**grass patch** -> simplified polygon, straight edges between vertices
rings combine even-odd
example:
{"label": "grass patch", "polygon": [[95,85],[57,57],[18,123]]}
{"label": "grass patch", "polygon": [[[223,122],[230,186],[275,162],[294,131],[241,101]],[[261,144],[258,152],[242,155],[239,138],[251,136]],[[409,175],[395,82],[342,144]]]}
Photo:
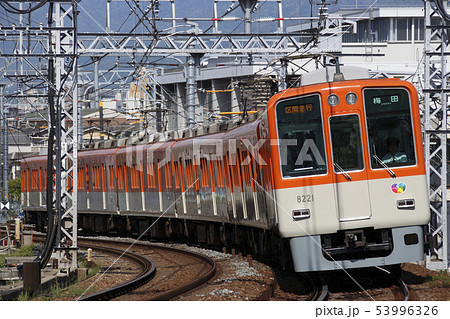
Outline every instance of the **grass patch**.
{"label": "grass patch", "polygon": [[35,251],[36,245],[26,245],[28,246],[24,246],[17,250],[15,250],[9,254],[4,254],[0,255],[0,267],[5,267],[5,259],[9,257],[31,257],[35,256]]}
{"label": "grass patch", "polygon": [[30,301],[31,299],[31,297],[29,293],[25,292],[21,292],[19,296],[18,297],[17,301]]}
{"label": "grass patch", "polygon": [[52,285],[49,291],[43,292],[36,296],[33,300],[40,301],[52,301],[56,299],[67,300],[73,300],[83,295],[87,295],[94,291],[93,287],[88,288],[82,286],[79,282],[72,284],[66,284],[56,283]]}
{"label": "grass patch", "polygon": [[450,288],[450,274],[448,271],[444,270],[437,275],[431,276],[432,275],[427,275],[425,279],[425,281],[430,283],[431,287],[435,287]]}
{"label": "grass patch", "polygon": [[101,267],[97,264],[91,261],[84,260],[79,263],[81,268],[88,268],[88,273],[87,278],[91,277],[98,273],[99,272]]}
{"label": "grass patch", "polygon": [[[56,282],[51,287],[49,291],[43,292],[36,296],[33,300],[42,301],[51,301],[56,299],[69,300],[73,300],[83,295],[87,295],[95,291],[95,287],[91,287],[87,290],[88,286],[81,281],[77,280],[76,282],[66,283],[65,284]],[[79,266],[83,268],[88,268],[88,273],[87,278],[92,277],[100,271],[101,266],[96,264],[92,262],[83,261],[79,261]]]}

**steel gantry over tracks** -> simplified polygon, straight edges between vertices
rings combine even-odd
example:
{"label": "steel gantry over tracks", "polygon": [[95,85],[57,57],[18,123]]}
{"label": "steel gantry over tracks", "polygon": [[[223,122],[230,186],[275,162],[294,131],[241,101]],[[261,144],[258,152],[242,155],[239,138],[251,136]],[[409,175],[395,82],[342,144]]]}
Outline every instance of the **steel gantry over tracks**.
{"label": "steel gantry over tracks", "polygon": [[449,61],[449,34],[450,16],[447,12],[447,1],[439,0],[426,0],[424,13],[425,23],[425,55],[424,78],[425,117],[424,121],[425,129],[425,157],[427,165],[427,173],[430,192],[431,221],[429,225],[430,241],[430,252],[427,256],[426,263],[428,268],[438,270],[449,269],[448,219],[447,178],[447,158],[449,126],[448,121],[448,108],[450,88],[448,84],[450,79],[450,74],[447,65]]}
{"label": "steel gantry over tracks", "polygon": [[[77,105],[78,91],[76,77],[78,67],[77,38],[77,0],[49,0],[7,1],[1,0],[0,4],[2,10],[15,18],[9,19],[11,25],[1,25],[0,30],[5,44],[0,52],[0,76],[9,77],[14,84],[9,98],[17,101],[24,100],[32,107],[31,94],[34,90],[40,93],[36,96],[48,98],[49,127],[48,132],[48,156],[51,160],[47,168],[47,211],[49,216],[47,237],[44,249],[39,258],[41,268],[45,267],[53,251],[56,250],[60,269],[77,269],[77,123],[78,110]],[[15,72],[11,72],[11,67]]]}

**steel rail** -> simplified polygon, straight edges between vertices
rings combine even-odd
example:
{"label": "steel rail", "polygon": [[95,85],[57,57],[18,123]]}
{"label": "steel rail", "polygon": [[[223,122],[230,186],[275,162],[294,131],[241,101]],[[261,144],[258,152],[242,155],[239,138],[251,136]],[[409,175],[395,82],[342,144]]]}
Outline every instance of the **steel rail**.
{"label": "steel rail", "polygon": [[79,242],[79,247],[91,248],[108,252],[127,259],[141,266],[142,270],[136,278],[121,284],[101,291],[77,298],[76,301],[92,301],[109,300],[124,294],[137,288],[143,285],[152,279],[156,273],[156,267],[153,261],[146,257],[132,252],[114,248],[82,243],[84,242]]}
{"label": "steel rail", "polygon": [[[136,253],[107,246],[95,245],[86,242],[92,239],[82,239],[78,241],[79,247],[87,248],[91,248],[118,256],[120,256],[140,266],[143,270],[136,277],[126,282],[110,288],[74,299],[78,301],[92,301],[109,300],[124,294],[137,288],[143,285],[153,278],[156,273],[156,265],[151,259]],[[97,240],[98,243],[108,244],[117,243],[113,241],[103,240]],[[36,234],[35,237],[38,241],[42,239],[44,235]]]}
{"label": "steel rail", "polygon": [[319,278],[319,281],[317,278],[313,278],[309,275],[302,275],[302,278],[303,276],[305,282],[307,282],[308,286],[310,286],[312,293],[311,297],[306,300],[308,301],[324,301],[328,298],[329,290],[328,285],[323,277]]}
{"label": "steel rail", "polygon": [[404,297],[403,301],[408,301],[409,299],[409,290],[407,286],[404,281],[400,278],[397,278],[396,281],[397,284],[401,289],[404,295]]}
{"label": "steel rail", "polygon": [[[191,256],[192,257],[200,260],[210,266],[209,270],[194,280],[189,282],[167,291],[160,293],[148,298],[147,300],[152,301],[158,301],[169,300],[179,295],[195,288],[205,283],[214,276],[216,270],[216,266],[214,261],[210,258],[204,255],[183,249],[155,244],[136,243],[132,246],[142,248],[159,249],[178,253]],[[130,245],[130,243],[124,242],[110,241],[102,239],[96,239],[90,238],[88,239],[82,239],[82,240],[98,242],[99,243],[109,243],[114,242],[115,244],[119,244]],[[106,299],[85,299],[79,300],[104,300]]]}
{"label": "steel rail", "polygon": [[380,267],[375,267],[375,269],[377,269],[389,275],[394,283],[396,285],[400,288],[404,296],[402,300],[404,301],[408,301],[410,297],[409,292],[409,290],[406,284],[401,278],[401,272],[400,268],[392,268],[389,270],[384,269]]}

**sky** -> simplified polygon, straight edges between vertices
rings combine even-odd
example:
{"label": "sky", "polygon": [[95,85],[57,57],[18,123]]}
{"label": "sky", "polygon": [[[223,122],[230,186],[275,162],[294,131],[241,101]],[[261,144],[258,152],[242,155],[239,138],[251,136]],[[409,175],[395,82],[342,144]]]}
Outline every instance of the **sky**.
{"label": "sky", "polygon": [[[80,31],[86,31],[98,28],[105,25],[106,9],[106,0],[81,0],[79,4],[80,8],[80,21],[85,21],[80,26]],[[213,17],[213,0],[175,0],[177,18],[192,17]],[[126,30],[136,23],[138,18],[132,11],[135,5],[134,1],[113,2],[111,6],[112,26],[113,30]],[[285,17],[303,17],[310,16],[311,8],[309,0],[283,0],[283,13]],[[392,0],[339,0],[336,5],[330,5],[330,11],[335,11],[341,7],[344,8],[354,7],[362,8],[382,6],[392,6]],[[277,15],[277,2],[266,1],[262,0],[259,5],[258,11],[252,15],[255,18],[270,17]],[[423,0],[395,0],[395,6],[419,5],[423,6]],[[160,13],[160,17],[169,17],[171,13],[170,2],[161,2]],[[235,23],[221,23],[223,27],[238,32],[243,30],[243,26]],[[224,14],[232,2],[219,2],[218,7],[218,15],[220,16]],[[233,16],[242,17],[243,13],[241,9],[237,8],[227,16]],[[261,32],[267,31],[270,32],[270,27],[265,24],[261,24],[255,27],[263,29]],[[148,5],[148,1],[141,1],[140,9],[144,12]],[[313,15],[317,16],[317,6],[313,4]],[[212,23],[206,23],[200,26],[205,30]],[[328,0],[326,2],[335,3],[335,0]],[[276,28],[276,24],[273,24],[272,29]]]}
{"label": "sky", "polygon": [[[111,5],[111,24],[113,30],[124,32],[131,30],[150,3],[149,1],[116,1],[112,0]],[[92,31],[99,32],[105,29],[106,11],[106,0],[79,0],[79,28],[80,32]],[[176,14],[177,18],[192,17],[213,17],[213,0],[175,0],[176,8]],[[311,15],[310,0],[283,0],[283,13],[285,17],[306,17]],[[336,4],[330,5],[330,12],[343,8],[355,7],[362,8],[382,6],[392,6],[392,0],[339,0]],[[258,11],[253,14],[253,18],[272,17],[277,16],[277,1],[260,0]],[[18,24],[19,16],[6,12],[4,8],[0,6],[0,21],[3,25]],[[232,31],[238,33],[243,31],[243,22],[221,22],[220,26],[226,31]],[[31,18],[32,22],[45,22],[48,5],[32,13]],[[167,17],[171,16],[171,5],[169,1],[160,0],[160,17]],[[276,30],[276,23],[262,23],[254,26],[256,32],[270,32]],[[417,5],[422,6],[424,0],[395,0],[395,6]],[[222,17],[233,1],[218,2],[218,15]],[[243,17],[243,11],[238,8],[226,16]],[[201,24],[201,29],[205,30],[212,24],[210,22]],[[159,29],[171,26],[169,22],[160,24]],[[313,4],[313,16],[317,16],[317,6]],[[335,0],[327,0],[327,2],[335,3]],[[139,2],[139,8],[135,8],[137,2]],[[147,31],[144,27],[142,29],[137,31]],[[16,2],[12,5],[19,6]],[[315,4],[320,0],[314,0]],[[25,16],[25,21],[29,18]]]}

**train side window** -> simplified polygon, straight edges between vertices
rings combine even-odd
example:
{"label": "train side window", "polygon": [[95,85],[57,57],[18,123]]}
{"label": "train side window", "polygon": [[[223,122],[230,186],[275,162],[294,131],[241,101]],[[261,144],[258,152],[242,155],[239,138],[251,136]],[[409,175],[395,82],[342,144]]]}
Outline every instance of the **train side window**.
{"label": "train side window", "polygon": [[163,172],[163,177],[165,181],[165,187],[168,188],[169,188],[169,177],[170,179],[168,172],[168,168],[169,164],[165,164],[161,169],[161,172]]}
{"label": "train side window", "polygon": [[178,163],[177,161],[173,161],[173,165],[174,181],[174,185],[175,189],[180,189],[180,178],[179,180],[180,175],[179,170]]}
{"label": "train side window", "polygon": [[161,173],[162,169],[160,164],[160,160],[157,160],[156,165],[156,169],[157,177],[158,189],[160,193],[162,190],[162,175]]}
{"label": "train side window", "polygon": [[200,189],[200,184],[199,180],[200,178],[199,169],[199,165],[196,165],[197,162],[195,156],[193,162],[194,180],[195,188],[198,193]]}
{"label": "train side window", "polygon": [[26,178],[27,182],[26,185],[26,189],[28,193],[30,189],[30,177],[31,179],[30,173],[30,169],[27,169]]}
{"label": "train side window", "polygon": [[229,185],[228,185],[232,190],[234,186],[234,180],[233,182],[234,176],[234,168],[232,164],[231,166],[231,161],[229,153],[227,151],[227,154],[225,158],[225,167],[227,171],[227,174]]}
{"label": "train side window", "polygon": [[186,189],[186,169],[183,168],[183,159],[180,157],[178,161],[179,165],[180,173],[180,179],[181,191],[184,193]]}
{"label": "train side window", "polygon": [[355,170],[361,170],[364,168],[362,146],[359,119],[358,115],[354,114],[349,115],[329,117],[332,142],[333,161],[335,165],[335,171],[339,172],[342,170],[348,171]]}
{"label": "train side window", "polygon": [[86,184],[86,189],[88,193],[90,190],[89,185],[90,187],[89,172],[89,168],[90,167],[86,166],[85,170],[86,176],[85,174],[86,178],[85,180]]}
{"label": "train side window", "polygon": [[26,172],[23,177],[22,175],[21,182],[21,192],[24,193],[25,191],[25,186],[26,176]]}
{"label": "train side window", "polygon": [[135,184],[135,164],[132,164],[132,165],[128,167],[128,166],[126,167],[127,173],[130,177],[130,188],[133,189],[134,189],[136,185]]}
{"label": "train side window", "polygon": [[157,186],[157,181],[158,169],[157,165],[159,165],[155,162],[150,164],[151,174],[150,172],[151,180],[150,178],[151,182],[152,188],[156,188]]}
{"label": "train side window", "polygon": [[141,162],[139,165],[139,171],[140,181],[139,185],[141,189],[142,192],[144,192],[144,164]]}
{"label": "train side window", "polygon": [[364,89],[364,102],[366,113],[371,163],[372,168],[377,169],[382,169],[384,165],[392,167],[415,165],[416,161],[410,97],[407,91],[402,88],[371,88],[369,89]]}
{"label": "train side window", "polygon": [[209,164],[210,180],[211,184],[212,192],[215,192],[216,183],[217,177],[216,172],[214,167],[215,167],[214,163],[216,162],[212,159],[212,155],[211,158],[209,160]]}
{"label": "train side window", "polygon": [[100,170],[99,166],[94,166],[96,167],[92,167],[93,178],[92,179],[92,188],[95,189],[100,189]]}
{"label": "train side window", "polygon": [[219,159],[216,161],[217,177],[217,186],[219,187],[223,187],[225,186],[224,181],[224,177],[223,164],[221,159]]}
{"label": "train side window", "polygon": [[123,167],[124,181],[124,187],[125,191],[129,191],[129,177],[128,166],[125,164],[123,165],[124,169]]}
{"label": "train side window", "polygon": [[200,175],[201,183],[202,187],[207,187],[211,186],[209,185],[208,166],[208,160],[205,158],[201,158],[200,161],[200,171],[201,177]]}
{"label": "train side window", "polygon": [[250,163],[247,163],[248,159],[247,160],[248,152],[246,151],[242,151],[241,156],[242,161],[241,166],[243,172],[242,176],[243,174],[244,185],[247,186],[251,186],[250,171]]}
{"label": "train side window", "polygon": [[97,188],[97,167],[92,167],[92,188],[95,189]]}
{"label": "train side window", "polygon": [[230,178],[230,173],[228,161],[228,155],[224,155],[226,156],[223,156],[223,160],[224,176],[225,187],[229,188],[231,187]]}
{"label": "train side window", "polygon": [[39,168],[39,191],[42,192],[43,185],[42,178],[42,168]]}
{"label": "train side window", "polygon": [[108,180],[109,184],[107,185],[109,185],[109,189],[112,190],[115,188],[114,185],[114,166],[112,165],[110,165],[109,168]]}
{"label": "train side window", "polygon": [[259,182],[258,169],[255,158],[253,156],[252,159],[250,163],[251,182],[253,192],[256,192],[257,190],[257,183]]}
{"label": "train side window", "polygon": [[123,166],[119,164],[117,167],[117,175],[118,189],[122,190],[124,187],[124,177]]}
{"label": "train side window", "polygon": [[136,165],[137,164],[132,164],[132,166],[130,168],[130,177],[131,189],[138,189],[139,187],[139,176],[138,171]]}
{"label": "train side window", "polygon": [[239,188],[242,182],[241,180],[241,176],[240,163],[241,165],[240,159],[240,155],[239,150],[236,154],[236,163],[232,164],[231,166],[233,170],[233,176],[234,186]]}
{"label": "train side window", "polygon": [[155,183],[156,178],[155,177],[154,164],[152,163],[147,163],[147,187],[150,188],[155,188],[156,186],[156,181]]}
{"label": "train side window", "polygon": [[187,184],[186,185],[187,187],[185,188],[189,189],[191,187],[192,187],[193,182],[192,167],[191,160],[185,160],[186,179]]}
{"label": "train side window", "polygon": [[106,183],[106,181],[105,166],[106,165],[102,164],[101,169],[101,175],[102,173],[101,177],[102,189],[103,193],[105,191]]}
{"label": "train side window", "polygon": [[[78,189],[84,189],[84,180],[85,178],[84,167],[82,167],[78,169]],[[47,186],[47,182],[46,183],[46,188]],[[47,181],[47,177],[46,180]]]}
{"label": "train side window", "polygon": [[171,188],[172,186],[172,174],[171,167],[170,163],[166,163],[165,166],[165,170],[166,186],[167,188]]}
{"label": "train side window", "polygon": [[277,104],[276,109],[280,163],[282,173],[283,177],[293,177],[326,174],[327,172],[326,158],[324,137],[322,119],[322,114],[319,95],[313,95],[281,101]]}
{"label": "train side window", "polygon": [[38,179],[39,181],[38,174],[38,170],[32,170],[32,189],[38,189]]}

